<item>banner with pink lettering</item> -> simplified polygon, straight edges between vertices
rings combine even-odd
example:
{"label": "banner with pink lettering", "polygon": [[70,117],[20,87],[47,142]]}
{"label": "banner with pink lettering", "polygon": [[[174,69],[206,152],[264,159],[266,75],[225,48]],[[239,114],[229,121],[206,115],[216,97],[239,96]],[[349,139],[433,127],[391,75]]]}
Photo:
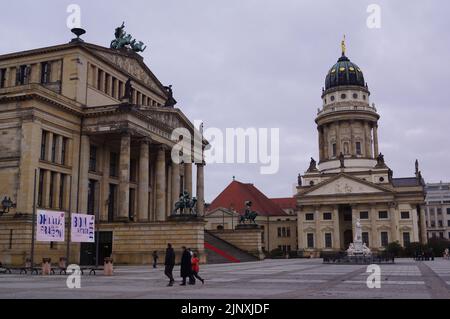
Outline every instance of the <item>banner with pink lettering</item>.
{"label": "banner with pink lettering", "polygon": [[37,210],[37,219],[36,240],[39,242],[65,242],[65,212],[60,212],[41,210]]}

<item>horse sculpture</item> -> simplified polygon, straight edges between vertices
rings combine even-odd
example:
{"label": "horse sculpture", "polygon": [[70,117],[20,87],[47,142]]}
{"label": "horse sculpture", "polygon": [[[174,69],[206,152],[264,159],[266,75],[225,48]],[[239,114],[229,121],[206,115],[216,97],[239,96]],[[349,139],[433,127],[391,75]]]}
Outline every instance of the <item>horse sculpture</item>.
{"label": "horse sculpture", "polygon": [[196,197],[190,198],[190,194],[186,191],[180,195],[180,199],[175,204],[175,208],[172,214],[173,215],[177,215],[179,212],[179,215],[184,215],[185,211],[187,210],[189,215],[193,215],[196,216],[197,214],[196,210],[195,210],[197,202],[197,201]]}
{"label": "horse sculpture", "polygon": [[258,213],[254,211],[251,210],[252,202],[250,201],[245,202],[246,208],[244,215],[241,215],[240,218],[239,223],[241,224],[245,224],[247,220],[250,223],[256,224],[256,219],[258,215]]}

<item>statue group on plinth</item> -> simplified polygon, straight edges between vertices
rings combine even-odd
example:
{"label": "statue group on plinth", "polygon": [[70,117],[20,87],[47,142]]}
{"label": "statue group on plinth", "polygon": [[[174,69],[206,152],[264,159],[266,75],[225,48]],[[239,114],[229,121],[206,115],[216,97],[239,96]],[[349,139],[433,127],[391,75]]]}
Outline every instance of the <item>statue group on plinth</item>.
{"label": "statue group on plinth", "polygon": [[255,211],[252,211],[251,206],[252,208],[252,202],[250,201],[246,201],[245,204],[246,207],[244,215],[241,215],[240,217],[239,224],[245,224],[247,223],[256,225],[256,219],[258,215],[259,214]]}
{"label": "statue group on plinth", "polygon": [[347,255],[350,256],[369,256],[372,254],[371,250],[367,247],[366,243],[363,243],[362,238],[362,228],[361,224],[360,219],[357,219],[355,227],[355,235],[354,242],[350,244],[348,249],[347,250]]}
{"label": "statue group on plinth", "polygon": [[197,213],[196,209],[197,199],[194,197],[191,198],[189,192],[185,191],[180,195],[179,201],[176,202],[174,211],[172,212],[172,216],[192,216],[196,217]]}

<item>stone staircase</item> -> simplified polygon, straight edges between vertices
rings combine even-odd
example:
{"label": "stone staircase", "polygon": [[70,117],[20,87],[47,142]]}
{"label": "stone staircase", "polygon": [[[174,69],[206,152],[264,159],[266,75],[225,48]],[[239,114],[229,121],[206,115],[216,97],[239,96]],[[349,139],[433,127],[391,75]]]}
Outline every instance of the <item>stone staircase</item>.
{"label": "stone staircase", "polygon": [[205,244],[205,251],[207,255],[207,260],[208,264],[233,263],[258,261],[258,258],[236,247],[212,234],[205,230],[204,240]]}

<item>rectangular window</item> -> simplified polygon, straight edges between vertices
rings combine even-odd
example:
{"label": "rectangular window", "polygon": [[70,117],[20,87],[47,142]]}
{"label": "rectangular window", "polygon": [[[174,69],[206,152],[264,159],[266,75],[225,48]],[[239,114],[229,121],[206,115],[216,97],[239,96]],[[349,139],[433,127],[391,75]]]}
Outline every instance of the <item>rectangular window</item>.
{"label": "rectangular window", "polygon": [[61,151],[61,163],[62,165],[66,165],[67,147],[68,139],[64,137],[63,136]]}
{"label": "rectangular window", "polygon": [[444,238],[444,234],[445,233],[441,232],[440,231],[439,236],[442,240]]}
{"label": "rectangular window", "polygon": [[6,68],[2,68],[1,70],[0,68],[0,88],[5,88],[6,80]]}
{"label": "rectangular window", "polygon": [[54,206],[54,188],[56,184],[55,183],[56,174],[55,172],[51,172],[50,180],[49,195],[49,207],[53,208]]}
{"label": "rectangular window", "polygon": [[105,83],[104,92],[109,95],[110,93],[111,76],[110,75],[105,73],[105,78],[104,85]]}
{"label": "rectangular window", "polygon": [[401,213],[401,219],[410,219],[410,212],[406,211],[402,212]]}
{"label": "rectangular window", "polygon": [[109,190],[108,205],[108,222],[113,222],[114,218],[115,210],[116,194],[116,190],[117,186],[113,184],[110,184]]}
{"label": "rectangular window", "polygon": [[40,80],[41,84],[46,84],[51,82],[51,75],[50,71],[51,65],[49,62],[42,62],[41,65],[41,78]]}
{"label": "rectangular window", "polygon": [[314,248],[314,234],[312,233],[308,233],[307,236],[307,247],[310,248]]}
{"label": "rectangular window", "polygon": [[290,238],[291,236],[291,234],[290,227],[287,227],[286,230],[286,237]]}
{"label": "rectangular window", "polygon": [[379,211],[379,219],[388,219],[388,212],[386,211]]}
{"label": "rectangular window", "polygon": [[118,89],[118,98],[119,100],[123,98],[123,82],[119,80]]}
{"label": "rectangular window", "polygon": [[44,177],[45,171],[41,169],[39,171],[39,175],[38,192],[38,200],[37,198],[38,204],[37,202],[38,207],[42,207],[43,205],[43,193]]}
{"label": "rectangular window", "polygon": [[448,222],[448,227],[450,227],[450,220],[446,221]]}
{"label": "rectangular window", "polygon": [[9,247],[7,247],[11,250],[12,249],[13,237],[13,229],[10,229],[9,242]]}
{"label": "rectangular window", "polygon": [[308,221],[313,221],[314,219],[314,214],[312,213],[309,213],[305,214],[305,220]]}
{"label": "rectangular window", "polygon": [[48,132],[46,131],[42,131],[41,147],[41,151],[40,158],[41,160],[45,160],[46,158],[46,148],[47,138]]}
{"label": "rectangular window", "polygon": [[130,181],[132,182],[136,182],[137,180],[137,163],[136,159],[131,159],[130,162]]}
{"label": "rectangular window", "polygon": [[278,236],[279,238],[282,237],[282,232],[281,227],[278,227],[277,232],[278,230]]}
{"label": "rectangular window", "polygon": [[332,248],[332,234],[330,233],[325,233],[325,248]]}
{"label": "rectangular window", "polygon": [[118,158],[117,153],[111,152],[110,155],[110,177],[117,177],[117,167],[118,163],[117,162]]}
{"label": "rectangular window", "polygon": [[56,148],[57,138],[58,136],[54,134],[53,137],[52,141],[51,158],[51,162],[54,163],[56,162]]}
{"label": "rectangular window", "polygon": [[435,227],[436,226],[435,221],[431,221],[431,227]]}
{"label": "rectangular window", "polygon": [[21,66],[16,68],[16,85],[24,85],[28,84],[30,71],[30,67],[27,65],[21,65]]}
{"label": "rectangular window", "polygon": [[389,243],[388,234],[387,232],[381,232],[381,246],[383,247],[387,247]]}
{"label": "rectangular window", "polygon": [[361,142],[356,142],[356,154],[358,155],[362,155]]}
{"label": "rectangular window", "polygon": [[370,243],[369,242],[369,233],[367,232],[362,232],[362,239],[363,243],[365,243],[369,248]]}
{"label": "rectangular window", "polygon": [[323,219],[326,220],[332,220],[332,214],[331,212],[327,212],[323,214]]}
{"label": "rectangular window", "polygon": [[66,175],[62,174],[61,173],[60,182],[59,199],[59,208],[65,211],[66,207],[64,207],[64,199],[65,193],[64,195],[65,189],[65,181]]}
{"label": "rectangular window", "polygon": [[97,78],[97,88],[98,90],[102,90],[103,89],[102,85],[103,79],[104,74],[102,70],[98,69]]}
{"label": "rectangular window", "polygon": [[438,221],[439,227],[443,227],[443,221],[441,220]]}
{"label": "rectangular window", "polygon": [[363,212],[360,212],[360,219],[363,220],[368,220],[369,218],[369,212],[365,211],[361,211]]}
{"label": "rectangular window", "polygon": [[332,156],[335,157],[337,156],[337,147],[336,143],[333,143],[332,146]]}
{"label": "rectangular window", "polygon": [[88,204],[87,211],[88,215],[94,215],[95,213],[95,199],[96,181],[94,180],[89,180],[88,189]]}
{"label": "rectangular window", "polygon": [[112,79],[112,83],[111,96],[115,98],[116,98],[116,93],[117,93],[116,91],[117,79],[113,77]]}
{"label": "rectangular window", "polygon": [[94,172],[96,172],[97,164],[97,147],[93,145],[91,145],[90,148],[89,166],[89,171]]}
{"label": "rectangular window", "polygon": [[403,235],[403,245],[406,246],[410,244],[410,233],[408,232],[404,232]]}
{"label": "rectangular window", "polygon": [[440,215],[442,214],[442,208],[437,208],[437,214]]}
{"label": "rectangular window", "polygon": [[450,208],[447,208],[446,210],[448,215],[450,215]]}

